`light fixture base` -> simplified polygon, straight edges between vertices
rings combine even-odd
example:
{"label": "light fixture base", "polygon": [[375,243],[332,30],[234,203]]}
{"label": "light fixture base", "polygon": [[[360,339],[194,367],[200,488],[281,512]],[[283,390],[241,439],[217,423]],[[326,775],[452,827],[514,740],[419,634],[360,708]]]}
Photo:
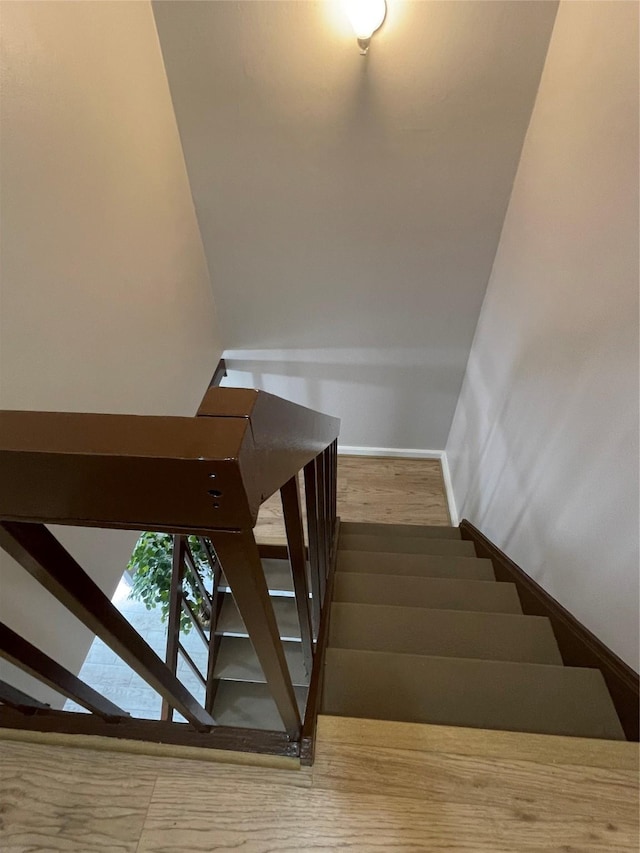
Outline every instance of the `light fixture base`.
{"label": "light fixture base", "polygon": [[360,55],[365,56],[368,54],[369,47],[371,42],[371,37],[365,39],[361,38],[357,38],[357,42],[360,49]]}

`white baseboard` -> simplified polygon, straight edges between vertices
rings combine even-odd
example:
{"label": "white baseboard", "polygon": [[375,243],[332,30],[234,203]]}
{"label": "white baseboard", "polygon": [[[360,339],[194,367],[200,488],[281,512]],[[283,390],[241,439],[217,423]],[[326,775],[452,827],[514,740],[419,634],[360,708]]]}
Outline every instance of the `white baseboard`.
{"label": "white baseboard", "polygon": [[372,447],[346,446],[338,445],[338,452],[340,455],[363,456],[382,457],[405,458],[440,459],[444,451],[437,450],[417,449],[402,449],[394,448]]}
{"label": "white baseboard", "polygon": [[451,476],[446,451],[442,450],[385,448],[381,447],[365,447],[338,445],[338,455],[422,459],[438,459],[441,463],[444,485],[452,526],[458,526],[459,520],[453,490]]}

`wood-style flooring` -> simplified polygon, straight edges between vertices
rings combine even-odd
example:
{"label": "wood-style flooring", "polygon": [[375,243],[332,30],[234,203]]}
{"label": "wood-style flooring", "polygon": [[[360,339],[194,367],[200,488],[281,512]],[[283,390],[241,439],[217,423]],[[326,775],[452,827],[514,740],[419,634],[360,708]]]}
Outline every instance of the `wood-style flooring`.
{"label": "wood-style flooring", "polygon": [[272,853],[276,851],[381,851],[464,851],[468,853],[529,853],[535,851],[590,853],[638,852],[638,745],[634,744],[455,728],[322,717],[319,721],[316,761],[312,769],[257,767],[8,741],[0,739],[0,849],[5,853],[41,851],[75,851],[82,853]]}
{"label": "wood-style flooring", "polygon": [[[450,520],[440,461],[427,459],[399,459],[393,458],[340,456],[338,460],[338,514],[342,521],[416,524],[429,525],[450,525]],[[254,533],[258,542],[282,544],[286,541],[284,531],[280,498],[278,492],[262,505]]]}

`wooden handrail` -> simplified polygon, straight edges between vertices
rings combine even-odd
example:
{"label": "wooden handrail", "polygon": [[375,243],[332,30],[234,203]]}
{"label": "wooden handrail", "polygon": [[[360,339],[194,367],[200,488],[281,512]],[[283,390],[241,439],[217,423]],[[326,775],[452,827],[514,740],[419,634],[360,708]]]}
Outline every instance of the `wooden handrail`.
{"label": "wooden handrail", "polygon": [[221,388],[208,388],[197,413],[199,418],[242,419],[249,422],[252,442],[247,441],[240,464],[252,473],[244,482],[254,523],[261,503],[277,491],[309,462],[317,457],[338,438],[340,420],[264,392],[251,389]]}
{"label": "wooden handrail", "polygon": [[[201,732],[216,724],[211,714],[215,694],[214,671],[217,642],[213,626],[208,637],[201,633],[209,652],[204,709],[176,679],[181,609],[189,604],[179,593],[189,552],[186,535],[202,536],[210,560],[221,563],[290,740],[300,741],[301,719],[253,532],[261,503],[279,489],[282,495],[296,598],[307,669],[315,665],[297,477],[305,469],[314,626],[319,626],[336,522],[335,491],[335,457],[339,420],[260,391],[209,387],[195,418],[12,411],[0,411],[0,545],[137,671],[163,697],[163,719],[170,721],[175,708]],[[43,524],[48,523],[169,532],[177,538],[167,663],[159,659]],[[211,619],[214,626],[220,602],[215,579]]]}
{"label": "wooden handrail", "polygon": [[309,588],[307,580],[307,574],[303,526],[300,502],[298,478],[293,476],[281,489],[281,495],[284,521],[288,543],[288,552],[291,569],[299,622],[304,665],[310,678],[313,664],[313,634],[309,604]]}
{"label": "wooden handrail", "polygon": [[0,518],[8,520],[205,534],[213,528],[253,528],[261,503],[279,489],[307,463],[335,441],[340,421],[257,390],[211,388],[205,395],[197,418],[11,411],[0,411]]}

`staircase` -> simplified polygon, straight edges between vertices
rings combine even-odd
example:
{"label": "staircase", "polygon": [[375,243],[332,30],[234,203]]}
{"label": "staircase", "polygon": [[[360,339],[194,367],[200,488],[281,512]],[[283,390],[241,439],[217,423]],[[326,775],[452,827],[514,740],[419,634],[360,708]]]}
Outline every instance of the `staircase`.
{"label": "staircase", "polygon": [[325,665],[322,713],[330,715],[620,740],[624,740],[623,730],[602,676],[599,670],[564,666],[549,620],[543,617],[523,615],[515,584],[495,581],[491,560],[476,557],[474,543],[461,539],[459,528],[347,523],[341,523]]}
{"label": "staircase", "polygon": [[[313,760],[318,715],[615,740],[637,737],[637,676],[581,626],[569,636],[566,615],[559,624],[560,607],[532,608],[533,581],[518,569],[505,571],[505,556],[465,520],[460,528],[344,522],[337,519],[337,420],[261,392],[227,388],[209,388],[195,418],[0,411],[0,547],[134,671],[162,701],[161,719],[139,719],[49,656],[45,651],[0,622],[0,656],[87,711],[54,709],[8,682],[0,681],[0,728],[145,741],[157,744],[270,754],[309,765]],[[53,524],[156,530],[174,535],[166,652],[162,660],[46,526]],[[258,514],[266,499],[279,493],[287,545],[265,544],[256,539]],[[189,617],[205,648],[201,669],[181,640],[182,618]],[[206,588],[188,544],[196,536],[203,544],[212,584]],[[210,618],[202,621],[184,590],[186,577],[201,590]],[[198,696],[182,681],[178,661],[193,669]],[[579,666],[564,666],[556,636],[566,659]]]}

